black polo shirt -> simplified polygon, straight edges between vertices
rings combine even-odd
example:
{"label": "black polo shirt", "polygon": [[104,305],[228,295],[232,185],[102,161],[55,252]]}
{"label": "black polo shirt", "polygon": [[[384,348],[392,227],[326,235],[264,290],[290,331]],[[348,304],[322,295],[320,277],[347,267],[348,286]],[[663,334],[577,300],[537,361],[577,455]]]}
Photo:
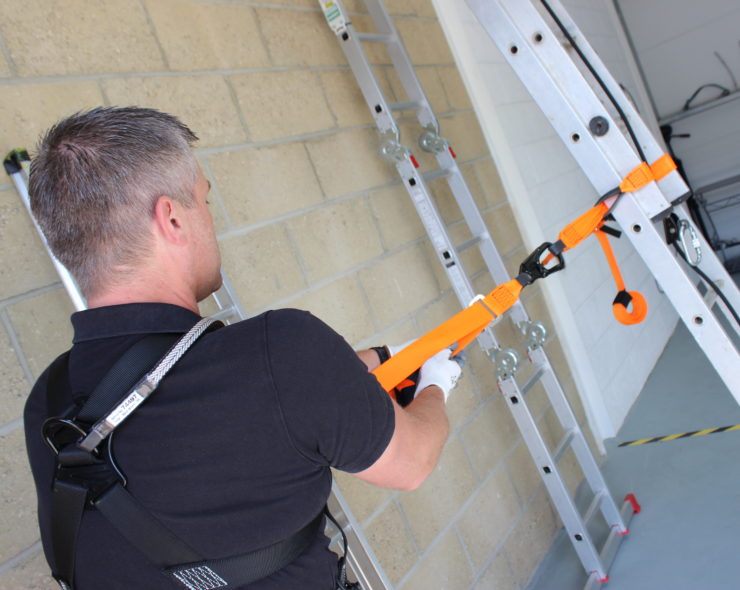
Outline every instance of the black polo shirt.
{"label": "black polo shirt", "polygon": [[[386,448],[394,430],[394,411],[390,399],[342,337],[307,312],[280,309],[207,333],[188,351],[154,393],[115,433],[114,454],[128,481],[128,490],[152,513],[206,559],[225,557],[267,546],[302,528],[322,510],[332,487],[330,466],[349,472],[358,472],[372,465]],[[200,317],[193,312],[170,304],[148,303],[105,307],[75,313],[72,317],[75,334],[69,360],[71,397],[87,396],[124,351],[149,333],[186,333]],[[78,590],[120,589],[155,590],[174,586],[96,511],[86,511],[81,526],[76,563],[76,577]],[[45,555],[51,560],[49,513],[54,460],[40,437],[41,424],[48,414],[44,373],[27,400],[24,417],[27,447],[39,499],[39,520]],[[307,551],[283,570],[248,586],[249,590],[333,590],[337,558],[328,549],[328,541],[321,531]],[[64,399],[60,405],[64,408],[74,400]]]}

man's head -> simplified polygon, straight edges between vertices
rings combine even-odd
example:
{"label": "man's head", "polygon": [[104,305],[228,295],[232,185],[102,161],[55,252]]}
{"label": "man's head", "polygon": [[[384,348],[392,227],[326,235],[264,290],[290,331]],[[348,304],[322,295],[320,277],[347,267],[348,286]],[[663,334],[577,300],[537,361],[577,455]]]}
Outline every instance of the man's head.
{"label": "man's head", "polygon": [[[125,281],[152,256],[155,245],[154,218],[158,203],[163,197],[180,209],[195,209],[194,213],[205,206],[203,190],[207,183],[191,150],[197,137],[175,117],[152,109],[128,107],[124,108],[98,108],[70,116],[53,126],[42,139],[31,165],[29,188],[32,209],[54,253],[75,277],[84,294],[89,298],[114,283]],[[216,248],[212,226],[204,228],[198,239],[209,248]],[[195,214],[194,220],[210,226],[210,215]],[[208,251],[211,259],[219,257]]]}

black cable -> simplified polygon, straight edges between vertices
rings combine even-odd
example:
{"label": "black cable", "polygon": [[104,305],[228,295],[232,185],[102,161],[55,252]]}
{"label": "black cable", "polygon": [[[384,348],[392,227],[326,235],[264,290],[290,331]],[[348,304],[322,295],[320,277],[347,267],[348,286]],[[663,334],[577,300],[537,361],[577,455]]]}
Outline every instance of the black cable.
{"label": "black cable", "polygon": [[[558,16],[546,0],[541,0],[542,4],[586,66],[614,106],[625,125],[642,162],[648,161],[637,139],[633,129],[623,109],[585,55]],[[679,254],[716,293],[723,301],[738,324],[740,324],[740,317],[729,301],[717,286],[700,268],[692,265],[687,256],[675,241],[673,246]],[[716,84],[708,84],[699,88],[686,103],[687,106],[702,89],[708,86],[715,86],[723,90],[722,96],[729,94],[729,90]],[[623,195],[622,192],[609,209],[609,213],[614,209]],[[684,109],[689,108],[685,105]]]}
{"label": "black cable", "polygon": [[591,73],[616,109],[620,117],[626,126],[629,134],[642,162],[647,162],[644,152],[625,113],[613,95],[604,82],[568,31],[565,26],[551,7],[546,0],[541,0],[542,4],[555,22]]}
{"label": "black cable", "polygon": [[729,95],[731,91],[725,87],[715,83],[709,83],[701,86],[696,90],[686,102],[683,107],[684,112],[689,109],[693,100],[697,97],[700,92],[706,88],[716,88],[721,90],[720,96],[717,98],[721,98]]}
{"label": "black cable", "polygon": [[678,242],[673,242],[674,247],[679,254],[694,270],[715,292],[722,300],[725,304],[739,326],[740,324],[740,317],[729,301],[719,288],[698,266],[694,266],[689,260],[687,255],[679,245]]}

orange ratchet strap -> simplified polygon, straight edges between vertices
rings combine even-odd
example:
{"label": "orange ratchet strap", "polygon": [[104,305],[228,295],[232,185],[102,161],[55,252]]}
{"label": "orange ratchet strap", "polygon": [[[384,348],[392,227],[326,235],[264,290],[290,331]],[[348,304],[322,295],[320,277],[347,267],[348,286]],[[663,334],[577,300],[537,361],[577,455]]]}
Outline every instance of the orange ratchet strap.
{"label": "orange ratchet strap", "polygon": [[[596,234],[602,245],[619,290],[613,305],[614,314],[621,323],[632,324],[642,321],[647,313],[647,303],[640,293],[626,290],[612,251],[602,227],[611,207],[605,201],[622,193],[634,191],[653,181],[662,178],[677,167],[667,153],[650,166],[644,162],[627,175],[618,188],[604,196],[599,203],[570,223],[561,231],[556,243],[545,242],[529,255],[519,268],[520,274],[515,278],[497,287],[486,296],[477,298],[469,306],[380,365],[373,372],[383,388],[394,397],[394,391],[427,360],[440,351],[457,343],[453,356],[457,355],[484,330],[489,323],[504,313],[516,303],[523,288],[540,278],[545,277],[564,268],[563,252],[576,246],[592,234]],[[553,266],[547,266],[554,257],[559,262]],[[633,309],[631,313],[626,308],[631,302]],[[541,259],[546,250],[548,255]]]}
{"label": "orange ratchet strap", "polygon": [[376,368],[373,372],[383,388],[390,393],[410,375],[420,368],[424,362],[438,352],[457,343],[453,356],[458,354],[484,330],[489,323],[512,307],[518,299],[522,286],[518,279],[513,279],[495,288],[488,295],[477,299],[468,307],[423,336]]}

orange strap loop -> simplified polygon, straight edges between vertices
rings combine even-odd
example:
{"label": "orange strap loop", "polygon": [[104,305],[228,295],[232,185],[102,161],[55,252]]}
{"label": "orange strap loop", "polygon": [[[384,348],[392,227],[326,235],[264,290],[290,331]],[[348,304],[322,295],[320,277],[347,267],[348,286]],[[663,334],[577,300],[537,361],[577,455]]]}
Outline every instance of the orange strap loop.
{"label": "orange strap loop", "polygon": [[389,393],[406,379],[410,375],[420,368],[424,362],[438,352],[456,343],[458,344],[453,356],[457,355],[485,329],[488,324],[515,304],[523,288],[515,278],[495,288],[488,294],[423,336],[376,368],[373,372],[383,388]]}
{"label": "orange strap loop", "polygon": [[619,186],[620,192],[625,193],[635,191],[654,181],[660,180],[673,171],[677,169],[677,165],[669,154],[664,154],[649,166],[646,162],[642,162],[623,179]]}
{"label": "orange strap loop", "polygon": [[677,166],[675,162],[669,154],[665,154],[649,166],[656,181],[663,178],[673,171],[677,169]]}
{"label": "orange strap loop", "polygon": [[[633,325],[642,322],[647,315],[648,309],[647,301],[642,294],[636,291],[627,291],[622,276],[612,249],[607,236],[605,232],[597,230],[596,234],[609,265],[618,290],[617,295],[614,300],[612,310],[615,317],[619,322],[625,325]],[[626,307],[631,304],[632,308],[631,313]]]}

